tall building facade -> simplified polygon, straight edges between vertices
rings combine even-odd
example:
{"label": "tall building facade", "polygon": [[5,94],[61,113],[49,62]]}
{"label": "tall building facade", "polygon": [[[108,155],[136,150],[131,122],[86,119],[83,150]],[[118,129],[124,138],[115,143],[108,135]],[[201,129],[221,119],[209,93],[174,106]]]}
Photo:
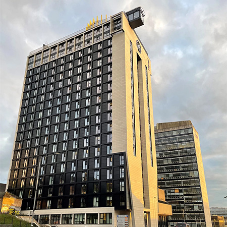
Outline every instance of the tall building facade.
{"label": "tall building facade", "polygon": [[26,71],[13,153],[7,190],[23,198],[22,209],[22,214],[30,214],[35,203],[35,217],[41,224],[60,225],[94,224],[98,225],[117,226],[117,222],[125,216],[125,220],[129,222],[129,226],[157,226],[158,218],[157,172],[153,116],[150,61],[146,51],[134,29],[144,24],[143,19],[144,13],[140,7],[128,12],[121,12],[103,20],[94,20],[83,30],[31,52],[27,60]]}
{"label": "tall building facade", "polygon": [[155,139],[157,155],[158,181],[158,187],[165,190],[166,194],[166,201],[172,205],[173,216],[167,218],[169,226],[175,226],[177,222],[184,222],[189,223],[191,227],[204,226],[211,227],[211,219],[204,172],[199,139],[199,135],[190,121],[181,121],[177,122],[158,123],[155,129]]}

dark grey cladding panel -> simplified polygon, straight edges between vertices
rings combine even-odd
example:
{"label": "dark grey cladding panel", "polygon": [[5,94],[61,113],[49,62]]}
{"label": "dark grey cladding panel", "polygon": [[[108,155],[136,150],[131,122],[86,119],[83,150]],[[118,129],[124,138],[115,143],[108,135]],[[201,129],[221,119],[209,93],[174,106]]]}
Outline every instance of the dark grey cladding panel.
{"label": "dark grey cladding panel", "polygon": [[137,7],[139,8],[136,8],[126,13],[126,14],[128,18],[129,23],[132,29],[134,29],[143,25],[144,25],[144,21],[143,16],[144,18],[144,12],[141,7]]}

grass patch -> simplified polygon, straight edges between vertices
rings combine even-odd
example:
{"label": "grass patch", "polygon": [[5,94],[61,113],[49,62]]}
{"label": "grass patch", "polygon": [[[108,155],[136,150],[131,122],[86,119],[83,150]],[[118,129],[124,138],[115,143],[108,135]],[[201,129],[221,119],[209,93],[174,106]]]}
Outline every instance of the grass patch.
{"label": "grass patch", "polygon": [[15,216],[8,214],[0,214],[0,224],[12,224],[13,227],[30,227],[31,225],[31,224],[27,222],[17,218]]}

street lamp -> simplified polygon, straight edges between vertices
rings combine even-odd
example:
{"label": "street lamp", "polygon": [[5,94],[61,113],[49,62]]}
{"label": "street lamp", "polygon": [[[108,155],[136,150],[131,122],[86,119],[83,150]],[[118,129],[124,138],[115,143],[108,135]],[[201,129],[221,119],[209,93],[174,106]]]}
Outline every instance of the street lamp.
{"label": "street lamp", "polygon": [[[42,156],[39,156],[38,169],[36,180],[35,195],[33,205],[33,210],[32,215],[31,226],[33,226],[33,222],[35,207],[37,196],[37,192],[39,177],[40,173],[41,163]],[[48,154],[45,156],[54,155],[52,154]],[[56,154],[61,154],[57,152],[58,153],[53,153]]]}

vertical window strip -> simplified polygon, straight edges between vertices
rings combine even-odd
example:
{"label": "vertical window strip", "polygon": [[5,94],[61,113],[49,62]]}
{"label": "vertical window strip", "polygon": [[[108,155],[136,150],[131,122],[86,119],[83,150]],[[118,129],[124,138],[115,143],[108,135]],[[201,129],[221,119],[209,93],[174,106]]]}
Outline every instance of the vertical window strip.
{"label": "vertical window strip", "polygon": [[135,115],[134,98],[134,84],[133,67],[133,48],[131,40],[130,42],[130,56],[131,72],[131,90],[132,106],[132,122],[133,138],[133,153],[135,157],[136,155],[136,140],[135,123]]}
{"label": "vertical window strip", "polygon": [[151,162],[151,166],[153,166],[153,159],[152,150],[151,135],[151,131],[150,116],[150,109],[149,98],[149,94],[148,79],[148,73],[147,66],[145,66],[146,76],[146,83],[147,97],[147,101],[148,117],[149,133],[150,146]]}

